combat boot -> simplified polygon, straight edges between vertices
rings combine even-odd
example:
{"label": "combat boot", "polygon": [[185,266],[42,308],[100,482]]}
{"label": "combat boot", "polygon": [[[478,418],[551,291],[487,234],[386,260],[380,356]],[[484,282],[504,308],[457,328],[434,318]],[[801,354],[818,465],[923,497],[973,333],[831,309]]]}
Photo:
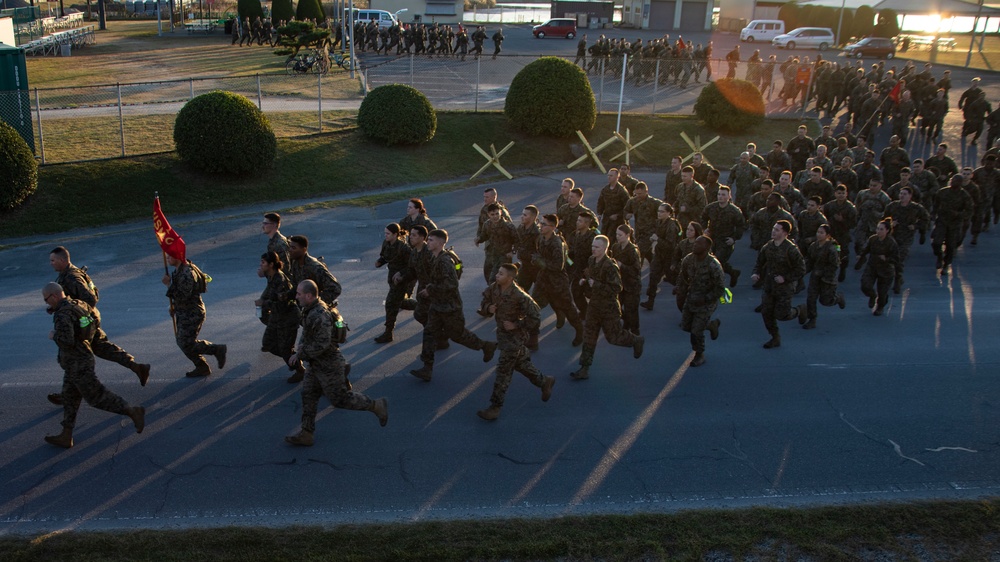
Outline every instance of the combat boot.
{"label": "combat boot", "polygon": [[298,446],[310,447],[314,445],[314,436],[312,432],[301,430],[298,434],[291,436],[286,436],[285,441],[290,444]]}
{"label": "combat boot", "polygon": [[129,408],[127,415],[133,422],[137,433],[142,433],[145,423],[145,408],[141,406],[138,406]]}
{"label": "combat boot", "polygon": [[703,365],[705,362],[705,358],[703,352],[696,352],[690,363],[690,367],[697,367]]}
{"label": "combat boot", "polygon": [[217,361],[218,367],[220,369],[224,368],[226,363],[227,349],[227,345],[216,345],[214,355]]}
{"label": "combat boot", "polygon": [[633,357],[638,360],[642,355],[644,347],[644,343],[645,339],[643,336],[635,336],[633,346]]}
{"label": "combat boot", "polygon": [[543,381],[541,385],[541,398],[543,402],[547,402],[551,396],[552,390],[556,381],[554,377],[550,376],[546,376]]}
{"label": "combat boot", "polygon": [[47,395],[47,400],[51,403],[58,406],[63,406],[64,402],[63,398],[61,393],[51,393]]}
{"label": "combat boot", "polygon": [[301,362],[299,362],[295,369],[295,373],[286,379],[286,382],[290,384],[300,383],[304,378],[305,369]]}
{"label": "combat boot", "polygon": [[193,370],[186,373],[185,376],[189,378],[195,378],[204,377],[210,375],[212,371],[206,363],[202,365],[197,367]]}
{"label": "combat boot", "polygon": [[557,311],[556,314],[556,329],[561,329],[565,325],[566,319],[565,315]]}
{"label": "combat boot", "polygon": [[816,319],[814,318],[810,318],[802,327],[807,330],[816,328]]}
{"label": "combat boot", "polygon": [[489,341],[485,341],[482,348],[483,354],[483,362],[487,362],[491,361],[495,354],[497,347],[497,342]]}
{"label": "combat boot", "polygon": [[806,306],[805,304],[800,304],[793,308],[796,312],[800,325],[804,325],[808,320]]}
{"label": "combat boot", "polygon": [[369,411],[372,411],[378,418],[381,427],[385,427],[388,421],[388,410],[387,412],[388,403],[387,398],[380,398],[380,399],[373,401]]}
{"label": "combat boot", "polygon": [[45,441],[50,444],[59,447],[67,449],[73,447],[72,429],[64,427],[61,434],[53,436],[45,436]]}
{"label": "combat boot", "polygon": [[721,319],[716,318],[718,319],[714,319],[708,323],[707,328],[709,332],[711,340],[717,340],[719,333],[719,328],[721,325]]}
{"label": "combat boot", "polygon": [[763,344],[763,348],[770,349],[780,347],[781,343],[781,339],[779,334],[776,332],[772,334],[771,339],[767,342]]}
{"label": "combat boot", "polygon": [[139,364],[133,361],[129,367],[138,377],[140,382],[141,386],[146,386],[150,375],[150,364]]}
{"label": "combat boot", "polygon": [[645,301],[641,303],[640,304],[641,307],[647,310],[652,311],[654,307],[654,299],[651,297]]}
{"label": "combat boot", "polygon": [[387,325],[383,333],[375,338],[374,337],[374,342],[379,344],[388,343],[393,341],[393,329],[388,326]]}
{"label": "combat boot", "polygon": [[838,282],[844,282],[846,277],[846,267],[842,265],[839,270],[838,278]]}
{"label": "combat boot", "polygon": [[572,325],[575,330],[575,336],[572,342],[572,346],[575,347],[580,346],[583,342],[583,334],[584,330],[582,321],[578,320]]}
{"label": "combat boot", "polygon": [[836,302],[840,309],[845,309],[846,305],[846,301],[844,296],[843,293],[838,292],[836,295]]}
{"label": "combat boot", "polygon": [[411,369],[410,374],[424,381],[429,382],[432,380],[433,369],[432,365],[426,364],[420,369],[412,370]]}
{"label": "combat boot", "polygon": [[497,420],[499,416],[501,411],[501,407],[496,405],[491,405],[489,408],[482,410],[477,411],[477,415],[481,418],[488,421],[492,421]]}
{"label": "combat boot", "polygon": [[741,270],[736,269],[732,269],[730,276],[730,287],[734,289],[737,285],[739,278],[741,274]]}
{"label": "combat boot", "polygon": [[868,308],[871,309],[874,307],[877,301],[877,295],[873,293],[873,294],[869,296],[868,303]]}
{"label": "combat boot", "polygon": [[575,380],[585,380],[589,378],[589,366],[581,366],[579,370],[571,373],[570,376]]}
{"label": "combat boot", "polygon": [[403,310],[412,311],[416,309],[416,300],[412,298],[405,298],[400,305],[400,309]]}

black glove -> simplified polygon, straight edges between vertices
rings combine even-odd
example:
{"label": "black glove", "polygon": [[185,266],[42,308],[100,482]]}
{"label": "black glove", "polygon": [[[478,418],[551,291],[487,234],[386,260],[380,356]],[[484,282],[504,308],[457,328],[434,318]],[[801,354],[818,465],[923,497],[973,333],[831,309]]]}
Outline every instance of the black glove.
{"label": "black glove", "polygon": [[926,237],[925,232],[920,232],[919,243],[921,245],[925,244],[926,240]]}

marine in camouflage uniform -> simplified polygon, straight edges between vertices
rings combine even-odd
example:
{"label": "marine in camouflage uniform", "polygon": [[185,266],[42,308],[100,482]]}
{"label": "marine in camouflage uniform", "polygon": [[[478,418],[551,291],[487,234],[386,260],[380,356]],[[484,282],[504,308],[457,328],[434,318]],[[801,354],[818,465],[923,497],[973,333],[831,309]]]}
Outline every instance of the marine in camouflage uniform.
{"label": "marine in camouflage uniform", "polygon": [[522,220],[516,230],[517,241],[515,247],[515,251],[518,261],[518,269],[516,283],[526,292],[530,291],[538,274],[538,267],[531,261],[537,247],[539,237],[541,233],[537,219],[538,210],[532,205],[522,211]]}
{"label": "marine in camouflage uniform", "polygon": [[300,433],[285,438],[286,442],[294,445],[307,446],[313,445],[319,398],[325,395],[334,408],[353,410],[372,411],[378,418],[381,426],[386,426],[388,419],[387,402],[385,398],[374,400],[364,394],[349,390],[345,368],[345,360],[333,335],[335,320],[327,304],[318,295],[318,290],[314,282],[307,280],[298,284],[296,297],[302,309],[301,323],[302,331],[293,360],[306,362],[307,367],[301,393],[302,404],[301,429]]}
{"label": "marine in camouflage uniform", "polygon": [[836,188],[834,200],[824,204],[823,213],[827,217],[830,228],[830,232],[839,247],[840,257],[840,271],[837,278],[839,282],[844,281],[849,261],[851,238],[851,233],[856,227],[858,215],[856,207],[848,199],[848,191],[846,186],[840,185]]}
{"label": "marine in camouflage uniform", "polygon": [[279,214],[271,212],[264,215],[262,223],[262,231],[268,238],[267,246],[265,252],[275,252],[279,257],[283,265],[283,269],[287,272],[288,268],[290,264],[288,239],[279,232],[281,218]]}
{"label": "marine in camouflage uniform", "polygon": [[749,152],[743,152],[740,156],[740,161],[730,170],[730,174],[728,180],[730,188],[734,190],[733,198],[736,204],[745,210],[753,193],[751,185],[754,181],[760,177],[760,169],[750,162],[750,156]]}
{"label": "marine in camouflage uniform", "polygon": [[171,301],[171,311],[176,323],[176,341],[178,346],[196,368],[185,375],[189,377],[201,377],[211,374],[211,368],[201,355],[210,355],[215,356],[220,369],[225,366],[227,346],[197,339],[206,317],[206,309],[201,297],[204,274],[190,260],[182,261],[171,256],[167,259],[175,269],[171,274],[165,274],[162,281],[168,288],[166,295]]}
{"label": "marine in camouflage uniform", "polygon": [[579,314],[572,300],[566,261],[568,250],[562,237],[555,232],[558,225],[558,216],[551,214],[544,216],[540,223],[541,234],[538,239],[536,251],[532,256],[532,263],[539,268],[532,296],[541,309],[550,304],[557,317],[556,327],[560,329],[567,320],[576,332],[572,345],[576,346],[583,342],[583,324]]}
{"label": "marine in camouflage uniform", "polygon": [[894,281],[899,260],[899,246],[893,237],[889,235],[891,228],[889,221],[879,223],[875,234],[868,238],[858,257],[855,269],[860,269],[864,259],[868,258],[866,267],[861,277],[861,289],[863,294],[869,298],[868,305],[875,308],[874,315],[881,316],[888,301],[888,291]]}
{"label": "marine in camouflage uniform", "polygon": [[936,268],[940,270],[942,275],[947,274],[955,253],[961,242],[963,225],[972,219],[974,211],[974,202],[971,196],[961,186],[962,180],[961,176],[955,176],[948,187],[939,190],[935,204],[936,214],[935,224],[932,237],[932,248],[937,260]]}
{"label": "marine in camouflage uniform", "polygon": [[[267,277],[267,284],[256,304],[261,308],[261,320],[266,326],[262,341],[261,351],[281,357],[286,365],[294,351],[300,316],[298,306],[295,300],[295,286],[283,271],[282,263],[275,252],[267,252],[262,257],[258,275]],[[288,368],[297,372],[286,381],[290,383],[301,382],[305,369],[298,363]]]}
{"label": "marine in camouflage uniform", "polygon": [[804,260],[798,248],[788,237],[791,232],[791,222],[786,220],[777,221],[772,229],[772,239],[761,248],[756,261],[752,278],[763,286],[761,309],[764,324],[772,338],[764,344],[765,350],[781,346],[781,340],[777,322],[791,320],[797,317],[799,310],[791,306],[791,302],[795,288],[805,272]]}
{"label": "marine in camouflage uniform", "polygon": [[342,288],[335,276],[331,273],[323,262],[308,254],[308,239],[304,236],[296,235],[289,238],[289,255],[291,262],[288,273],[292,281],[296,286],[304,280],[310,280],[318,285],[320,298],[331,306],[335,306],[342,292]]}
{"label": "marine in camouflage uniform", "polygon": [[861,191],[854,202],[856,208],[858,212],[858,221],[853,235],[855,242],[855,251],[860,255],[861,247],[875,231],[878,223],[882,220],[886,208],[891,201],[887,194],[881,188],[881,181],[873,178],[870,182],[869,188]]}
{"label": "marine in camouflage uniform", "polygon": [[677,219],[681,226],[686,228],[687,224],[690,222],[699,220],[707,203],[705,196],[704,188],[698,182],[693,180],[693,168],[686,166],[682,173],[682,177],[685,178],[677,187],[676,198],[674,205],[677,215]]}
{"label": "marine in camouflage uniform", "polygon": [[[610,249],[610,256],[618,264],[622,280],[622,290],[619,296],[622,312],[623,328],[635,334],[640,334],[640,325],[638,313],[642,289],[641,272],[641,261],[637,246],[630,241],[627,234],[617,229],[615,234],[624,238],[624,243],[620,237],[617,242],[612,244]],[[631,233],[631,228],[626,232]]]}
{"label": "marine in camouflage uniform", "polygon": [[501,264],[506,263],[512,260],[515,245],[517,241],[517,227],[508,219],[504,219],[501,213],[501,208],[497,203],[488,205],[488,219],[483,224],[475,241],[476,246],[485,243],[485,262],[483,270],[486,282],[491,284]]}
{"label": "marine in camouflage uniform", "polygon": [[618,298],[622,288],[620,271],[616,262],[607,256],[609,242],[606,236],[598,235],[593,242],[592,254],[587,263],[584,276],[581,281],[589,286],[592,295],[584,323],[584,331],[583,346],[579,363],[581,367],[570,375],[575,380],[589,379],[589,368],[592,364],[598,338],[602,330],[607,341],[614,345],[633,348],[633,356],[637,359],[641,356],[644,344],[644,338],[626,330],[622,327],[620,306]]}
{"label": "marine in camouflage uniform", "polygon": [[385,328],[383,334],[375,338],[375,343],[387,343],[393,341],[393,331],[399,311],[406,296],[406,285],[403,281],[403,270],[407,268],[410,260],[411,248],[405,238],[407,232],[394,222],[386,226],[386,238],[382,244],[379,257],[376,263],[376,269],[387,265],[387,279],[389,290],[385,299]]}
{"label": "marine in camouflage uniform", "polygon": [[580,284],[579,280],[585,276],[584,272],[588,258],[591,254],[591,245],[593,240],[598,233],[593,215],[581,214],[576,221],[576,230],[566,239],[569,250],[568,266],[567,270],[574,303],[581,316],[586,316],[590,291],[589,286]]}
{"label": "marine in camouflage uniform", "polygon": [[73,446],[72,435],[81,401],[85,400],[93,407],[113,413],[129,416],[134,422],[137,432],[141,433],[145,420],[143,407],[132,407],[121,397],[105,388],[95,375],[95,359],[91,349],[90,341],[82,338],[77,334],[79,319],[76,310],[92,317],[95,322],[93,310],[86,302],[67,298],[59,284],[49,283],[43,289],[43,298],[52,311],[54,328],[49,336],[59,348],[58,361],[64,372],[62,391],[63,421],[61,434],[45,437],[46,442],[59,447],[68,448]]}
{"label": "marine in camouflage uniform", "polygon": [[619,181],[619,174],[617,169],[612,168],[608,173],[609,183],[602,188],[597,203],[597,215],[603,228],[609,235],[613,235],[618,226],[624,223],[624,208],[629,199],[629,193]]}
{"label": "marine in camouflage uniform", "polygon": [[[101,316],[97,306],[99,299],[99,291],[85,270],[78,268],[71,263],[69,251],[61,246],[54,249],[50,254],[50,263],[58,275],[55,282],[61,286],[66,296],[72,299],[83,301],[92,308],[97,324],[97,328],[94,338],[89,342],[94,355],[102,359],[116,363],[134,371],[143,387],[149,379],[150,365],[137,363],[133,356],[117,345],[109,340],[101,325]],[[58,394],[49,395],[50,402],[60,405]]]}
{"label": "marine in camouflage uniform", "polygon": [[[503,202],[498,199],[498,193],[495,188],[489,187],[484,190],[484,204],[481,208],[479,213],[477,230],[475,239],[477,247],[481,241],[485,241],[485,250],[487,258],[484,262],[483,271],[484,278],[488,284],[492,282],[493,268],[495,264],[488,259],[491,254],[491,247],[493,242],[488,240],[488,236],[485,231],[490,218],[489,215],[489,209],[490,205],[495,204],[499,206],[500,212],[500,220],[506,222],[511,222],[511,217]],[[482,31],[484,40],[486,33]]]}
{"label": "marine in camouflage uniform", "polygon": [[919,232],[920,244],[924,243],[926,239],[926,232],[930,223],[930,213],[920,204],[912,201],[913,193],[909,188],[900,189],[900,201],[894,201],[887,206],[884,217],[891,220],[892,226],[892,237],[897,241],[899,254],[895,275],[893,289],[894,293],[899,294],[904,281],[903,274],[906,260],[915,238]]}
{"label": "marine in camouflage uniform", "polygon": [[724,273],[721,263],[708,252],[713,241],[704,235],[695,240],[693,251],[681,261],[677,285],[674,290],[682,313],[681,328],[690,333],[690,343],[695,354],[690,363],[693,368],[704,364],[705,339],[704,332],[709,330],[712,340],[717,339],[720,320],[711,318],[719,303],[719,298],[725,294]]}
{"label": "marine in camouflage uniform", "polygon": [[447,240],[447,233],[442,230],[435,230],[429,234],[428,245],[433,255],[429,265],[429,282],[421,291],[420,295],[430,300],[429,317],[424,329],[420,358],[423,363],[423,368],[410,371],[412,375],[429,382],[432,378],[435,353],[439,339],[445,336],[454,341],[470,349],[483,351],[484,362],[491,360],[496,348],[496,342],[485,342],[466,328],[462,302],[459,290],[459,281],[455,263],[449,253],[442,251]]}
{"label": "marine in camouflage uniform", "polygon": [[746,221],[740,208],[731,202],[731,193],[728,187],[722,186],[719,191],[718,200],[709,204],[702,213],[701,223],[710,233],[710,238],[713,242],[712,252],[718,260],[725,273],[730,276],[730,287],[736,287],[741,271],[733,267],[729,262],[734,252],[736,241],[742,238],[746,225]]}
{"label": "marine in camouflage uniform", "polygon": [[792,224],[796,223],[792,214],[780,206],[780,194],[773,192],[767,197],[766,206],[753,213],[749,221],[751,240],[751,248],[758,251],[770,242],[774,224],[780,220],[785,220]]}
{"label": "marine in camouflage uniform", "polygon": [[629,200],[624,209],[626,221],[634,220],[635,241],[640,253],[640,258],[652,264],[653,256],[653,243],[650,238],[656,231],[657,211],[662,202],[658,199],[648,195],[648,186],[643,182],[638,182],[636,186],[636,194]]}
{"label": "marine in camouflage uniform", "polygon": [[639,305],[650,311],[654,306],[659,284],[666,277],[671,283],[675,283],[675,277],[670,268],[676,246],[680,239],[681,229],[679,222],[672,215],[672,208],[669,204],[663,203],[658,210],[658,217],[654,234],[656,238],[650,268],[646,294],[648,299]]}
{"label": "marine in camouflage uniform", "polygon": [[843,294],[837,291],[838,284],[837,279],[840,262],[840,255],[836,241],[830,236],[829,225],[821,225],[817,231],[817,239],[808,247],[805,273],[811,273],[809,280],[807,292],[807,300],[804,311],[800,304],[798,312],[799,320],[804,329],[812,329],[816,328],[817,310],[817,302],[828,307],[837,304],[842,310],[846,305]]}
{"label": "marine in camouflage uniform", "polygon": [[490,407],[478,412],[479,417],[488,420],[495,420],[499,415],[514,371],[521,373],[534,385],[542,389],[542,401],[548,401],[555,381],[554,377],[544,375],[532,364],[526,343],[538,331],[540,323],[540,310],[537,304],[514,280],[517,274],[517,268],[511,264],[503,264],[498,272],[497,280],[484,291],[481,309],[496,317],[497,344],[500,354],[496,370],[496,376],[490,400]]}

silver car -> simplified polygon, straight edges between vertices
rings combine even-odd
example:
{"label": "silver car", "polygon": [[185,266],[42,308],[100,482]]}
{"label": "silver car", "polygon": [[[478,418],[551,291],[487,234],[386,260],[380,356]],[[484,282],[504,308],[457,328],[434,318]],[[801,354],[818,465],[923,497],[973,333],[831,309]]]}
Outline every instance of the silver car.
{"label": "silver car", "polygon": [[772,45],[779,48],[795,49],[796,48],[818,48],[821,52],[825,50],[835,43],[835,36],[831,28],[807,27],[801,27],[793,30],[786,34],[775,37],[772,41]]}

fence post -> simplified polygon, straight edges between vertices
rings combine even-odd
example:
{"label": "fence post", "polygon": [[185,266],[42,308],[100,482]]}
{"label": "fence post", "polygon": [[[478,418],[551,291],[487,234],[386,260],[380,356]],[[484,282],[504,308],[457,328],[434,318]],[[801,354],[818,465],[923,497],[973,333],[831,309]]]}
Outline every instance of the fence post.
{"label": "fence post", "polygon": [[474,111],[478,113],[478,102],[480,86],[481,68],[481,57],[477,57],[477,75],[475,97],[475,107]]}
{"label": "fence post", "polygon": [[189,78],[189,88],[190,92],[189,95],[189,99],[193,99],[194,95],[193,80],[193,78]]}
{"label": "fence post", "polygon": [[323,123],[322,114],[322,74],[317,72],[318,84],[318,114],[319,132],[322,132]]}
{"label": "fence post", "polygon": [[657,59],[655,68],[654,73],[654,85],[652,105],[652,109],[651,114],[655,116],[656,103],[658,92],[658,80],[660,68],[660,61],[661,60]]}
{"label": "fence post", "polygon": [[601,75],[599,91],[598,106],[597,111],[599,115],[602,111],[604,87],[605,67],[605,60],[606,59],[602,58],[600,67]]}
{"label": "fence post", "polygon": [[414,88],[414,55],[410,53],[409,58],[409,85]]}
{"label": "fence post", "polygon": [[118,108],[120,124],[120,132],[121,152],[121,156],[124,157],[126,156],[124,131],[123,112],[122,104],[121,85],[120,83],[116,83],[117,90],[118,104]]}
{"label": "fence post", "polygon": [[258,107],[261,112],[262,110],[262,96],[260,76],[259,73],[256,76],[257,93],[258,101]]}
{"label": "fence post", "polygon": [[621,81],[619,96],[619,100],[616,125],[616,132],[620,132],[620,125],[624,94],[624,87],[626,79],[626,74],[628,67],[628,53],[627,51],[623,53]]}
{"label": "fence post", "polygon": [[42,128],[42,124],[40,112],[40,104],[38,90],[36,86],[35,91],[36,113],[36,118],[38,122],[39,142],[40,155],[42,164],[45,164],[44,139]]}

